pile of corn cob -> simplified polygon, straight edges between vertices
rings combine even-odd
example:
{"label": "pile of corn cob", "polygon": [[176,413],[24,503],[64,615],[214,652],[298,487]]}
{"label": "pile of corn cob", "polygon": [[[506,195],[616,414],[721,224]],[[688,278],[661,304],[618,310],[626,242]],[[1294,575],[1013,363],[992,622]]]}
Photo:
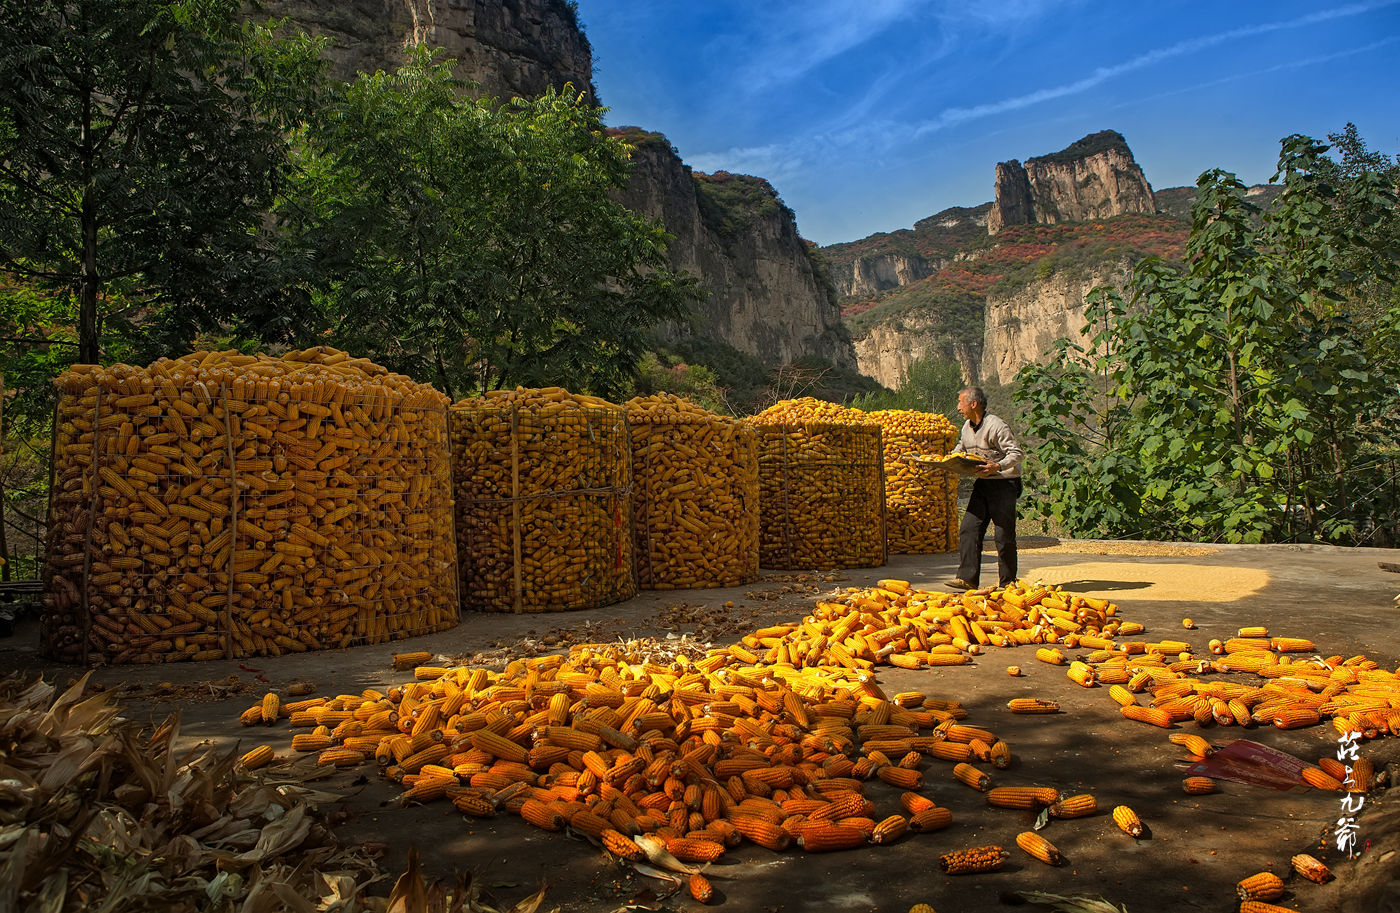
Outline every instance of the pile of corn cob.
{"label": "pile of corn cob", "polygon": [[880,426],[870,421],[864,412],[809,398],[783,401],[746,420],[758,430],[760,537],[760,566],[771,569],[866,567],[884,565],[886,557],[885,499]]}
{"label": "pile of corn cob", "polygon": [[633,480],[633,529],[639,584],[642,588],[672,589],[745,585],[759,577],[759,536],[757,436],[752,426],[714,413],[670,393],[629,399],[626,408],[630,433]]}
{"label": "pile of corn cob", "polygon": [[891,553],[924,554],[951,551],[957,546],[956,503],[958,478],[948,473],[934,470],[913,462],[908,458],[917,455],[944,455],[953,448],[958,434],[946,417],[940,414],[905,410],[882,410],[868,413],[868,418],[881,426],[886,489],[888,549]]}
{"label": "pile of corn cob", "polygon": [[318,347],[275,357],[201,351],[142,367],[78,365],[59,376],[52,509],[45,573],[46,605],[41,637],[46,655],[65,661],[156,662],[285,653],[377,642],[444,629],[456,623],[455,547],[449,526],[446,398],[429,387],[332,348]]}
{"label": "pile of corn cob", "polygon": [[[512,662],[503,672],[421,665],[429,654],[400,654],[397,665],[414,671],[415,681],[399,688],[282,704],[273,693],[243,715],[244,724],[290,722],[313,731],[292,736],[293,750],[318,753],[319,763],[352,766],[377,761],[386,775],[405,785],[405,801],[449,800],[469,816],[509,811],[546,830],[566,827],[595,837],[614,854],[641,859],[640,835],[653,835],[680,861],[711,862],[743,839],[777,851],[795,844],[808,851],[852,848],[946,827],[952,814],[921,794],[926,764],[943,761],[953,779],[985,793],[989,806],[1019,809],[1047,808],[1053,817],[1078,818],[1098,811],[1093,795],[1061,797],[1053,786],[997,787],[978,763],[1007,767],[1011,750],[992,730],[969,724],[959,703],[914,692],[886,696],[874,678],[882,663],[913,669],[965,663],[992,646],[1036,645],[1038,660],[1059,665],[1079,684],[1109,683],[1119,699],[1173,681],[1195,689],[1202,666],[1179,658],[1188,646],[1176,641],[1119,640],[1143,633],[1142,626],[1119,619],[1114,604],[1043,587],[947,594],[915,590],[903,581],[883,580],[874,589],[851,589],[818,603],[811,617],[755,631],[734,644],[662,667],[601,644],[575,647],[569,653]],[[950,853],[943,866],[949,874],[990,870],[1006,858],[998,846]],[[1185,689],[1176,683],[1159,704],[1124,716],[1169,726]],[[873,777],[901,789],[899,812],[877,811],[863,787]],[[1056,865],[1060,853],[1039,835],[1022,834],[1017,845],[1036,859]],[[1142,836],[1143,824],[1133,809],[1118,805],[1111,818],[1127,835]],[[1024,697],[1010,702],[1012,712],[1054,712],[1054,702]],[[272,760],[271,746],[261,746],[244,759],[250,767]],[[1062,649],[1089,648],[1091,663],[1068,663]],[[1210,747],[1179,735],[1173,740],[1202,756]],[[1342,788],[1320,777],[1308,781],[1319,788]],[[1328,699],[1345,700],[1343,683]],[[1370,688],[1379,676],[1356,677]]]}
{"label": "pile of corn cob", "polygon": [[631,461],[625,409],[601,399],[554,388],[500,390],[460,401],[449,410],[462,606],[481,611],[554,611],[595,607],[620,601],[635,595],[631,519]]}

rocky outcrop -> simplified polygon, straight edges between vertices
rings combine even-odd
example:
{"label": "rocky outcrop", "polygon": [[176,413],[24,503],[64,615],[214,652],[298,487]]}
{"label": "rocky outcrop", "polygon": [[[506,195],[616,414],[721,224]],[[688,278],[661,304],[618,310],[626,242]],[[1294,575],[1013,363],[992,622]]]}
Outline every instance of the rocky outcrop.
{"label": "rocky outcrop", "polygon": [[1030,282],[1009,295],[989,294],[988,298],[980,367],[977,373],[980,378],[1005,384],[1010,382],[1021,367],[1046,356],[1058,338],[1067,337],[1086,348],[1089,340],[1082,332],[1085,321],[1085,297],[1096,287],[1107,284],[1123,290],[1131,276],[1132,262],[1126,260],[1114,266],[1085,274],[1057,273]]}
{"label": "rocky outcrop", "polygon": [[924,258],[915,254],[875,254],[856,258],[841,271],[833,269],[833,278],[839,297],[871,296],[888,289],[911,284],[932,274],[938,267],[932,265]]}
{"label": "rocky outcrop", "polygon": [[839,367],[854,368],[857,360],[829,281],[818,272],[818,262],[798,234],[794,218],[765,180],[727,175],[729,181],[742,181],[743,205],[723,206],[713,194],[703,198],[699,182],[708,178],[694,175],[663,136],[626,127],[623,131],[636,146],[632,172],[621,202],[638,214],[660,221],[675,239],[669,249],[670,267],[696,276],[710,295],[698,305],[696,319],[688,324],[671,324],[659,330],[664,339],[695,335],[722,341],[773,366],[807,356],[818,356]]}
{"label": "rocky outcrop", "polygon": [[996,200],[987,214],[987,229],[989,234],[998,234],[1005,225],[1029,224],[1036,220],[1032,190],[1026,170],[1018,160],[997,163],[995,187]]}
{"label": "rocky outcrop", "polygon": [[894,390],[900,387],[911,364],[929,358],[954,361],[961,367],[964,382],[972,382],[978,378],[982,358],[980,345],[954,339],[942,327],[936,317],[909,316],[898,321],[874,325],[854,343],[859,372]]}
{"label": "rocky outcrop", "polygon": [[478,85],[472,94],[502,98],[539,96],[549,87],[561,88],[566,82],[593,96],[591,47],[579,26],[572,5],[561,0],[274,0],[252,0],[250,16],[288,18],[309,33],[327,38],[333,76],[347,80],[357,73],[392,70],[406,61],[410,47],[422,43],[443,48],[447,56],[456,60],[455,74]]}
{"label": "rocky outcrop", "polygon": [[[1157,212],[1151,188],[1122,136],[1114,131],[1103,131],[1084,138],[1056,154],[1028,159],[1024,166],[1014,160],[997,165],[996,203],[988,220],[988,233],[995,234],[1008,225],[1037,223],[1044,224],[1102,219],[1126,213],[1153,213]],[[1026,206],[1026,192],[1030,195],[1029,211]]]}

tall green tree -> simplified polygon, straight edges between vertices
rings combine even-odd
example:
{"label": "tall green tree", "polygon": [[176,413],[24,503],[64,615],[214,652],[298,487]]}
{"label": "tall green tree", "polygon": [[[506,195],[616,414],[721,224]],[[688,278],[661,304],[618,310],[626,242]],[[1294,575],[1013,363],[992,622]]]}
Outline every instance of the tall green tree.
{"label": "tall green tree", "polygon": [[301,178],[281,211],[318,278],[307,286],[315,317],[309,322],[342,346],[373,355],[388,367],[432,380],[451,396],[513,384],[563,384],[607,395],[628,388],[655,322],[685,315],[695,284],[664,269],[667,237],[658,225],[634,215],[610,196],[626,182],[630,150],[603,132],[600,110],[568,91],[505,103],[464,98],[443,59],[421,47],[399,71],[362,76],[346,87],[307,136]]}
{"label": "tall green tree", "polygon": [[71,301],[78,361],[99,362],[113,335],[131,334],[134,320],[147,327],[162,309],[179,304],[185,320],[225,318],[276,289],[263,220],[285,176],[288,160],[286,132],[322,68],[310,41],[274,41],[268,26],[242,24],[236,0],[0,0],[0,154],[0,266],[14,281],[50,291]]}
{"label": "tall green tree", "polygon": [[[1244,187],[1234,176],[1216,169],[1201,176],[1185,267],[1178,271],[1154,259],[1138,264],[1127,303],[1110,290],[1097,290],[1090,304],[1087,347],[1062,340],[1051,360],[1024,368],[1018,378],[1029,437],[1038,440],[1040,511],[1079,534],[1238,541],[1302,540],[1356,542],[1368,524],[1395,521],[1394,511],[1372,490],[1378,459],[1400,446],[1395,427],[1374,422],[1400,401],[1400,375],[1393,355],[1400,310],[1391,303],[1362,328],[1352,317],[1371,303],[1365,293],[1391,281],[1387,257],[1372,227],[1396,206],[1393,186],[1375,170],[1343,176],[1321,143],[1296,135],[1284,141],[1277,176],[1285,189],[1268,213],[1260,213],[1244,199]],[[1352,208],[1351,218],[1335,218],[1342,205]]]}

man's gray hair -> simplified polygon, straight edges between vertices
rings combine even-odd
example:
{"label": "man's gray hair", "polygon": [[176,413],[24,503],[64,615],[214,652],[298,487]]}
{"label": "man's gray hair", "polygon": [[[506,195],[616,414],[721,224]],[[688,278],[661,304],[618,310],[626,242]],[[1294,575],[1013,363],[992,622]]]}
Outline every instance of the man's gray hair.
{"label": "man's gray hair", "polygon": [[983,389],[978,386],[969,386],[959,391],[959,395],[965,394],[982,409],[985,411],[987,404],[987,397]]}

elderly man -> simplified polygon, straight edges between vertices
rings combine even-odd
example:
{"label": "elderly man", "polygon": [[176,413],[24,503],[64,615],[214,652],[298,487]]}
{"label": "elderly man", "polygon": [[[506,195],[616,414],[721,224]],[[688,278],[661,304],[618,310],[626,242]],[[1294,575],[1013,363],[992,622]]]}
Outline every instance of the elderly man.
{"label": "elderly man", "polygon": [[979,588],[984,540],[989,522],[996,526],[995,541],[998,558],[999,583],[1003,586],[1013,584],[1017,578],[1018,564],[1015,529],[1017,500],[1022,492],[1021,467],[1023,453],[1010,428],[1001,418],[986,412],[987,398],[980,387],[969,387],[960,391],[957,408],[966,420],[961,432],[959,449],[968,454],[983,459],[960,528],[960,563],[957,577],[946,584],[952,588],[966,590]]}

